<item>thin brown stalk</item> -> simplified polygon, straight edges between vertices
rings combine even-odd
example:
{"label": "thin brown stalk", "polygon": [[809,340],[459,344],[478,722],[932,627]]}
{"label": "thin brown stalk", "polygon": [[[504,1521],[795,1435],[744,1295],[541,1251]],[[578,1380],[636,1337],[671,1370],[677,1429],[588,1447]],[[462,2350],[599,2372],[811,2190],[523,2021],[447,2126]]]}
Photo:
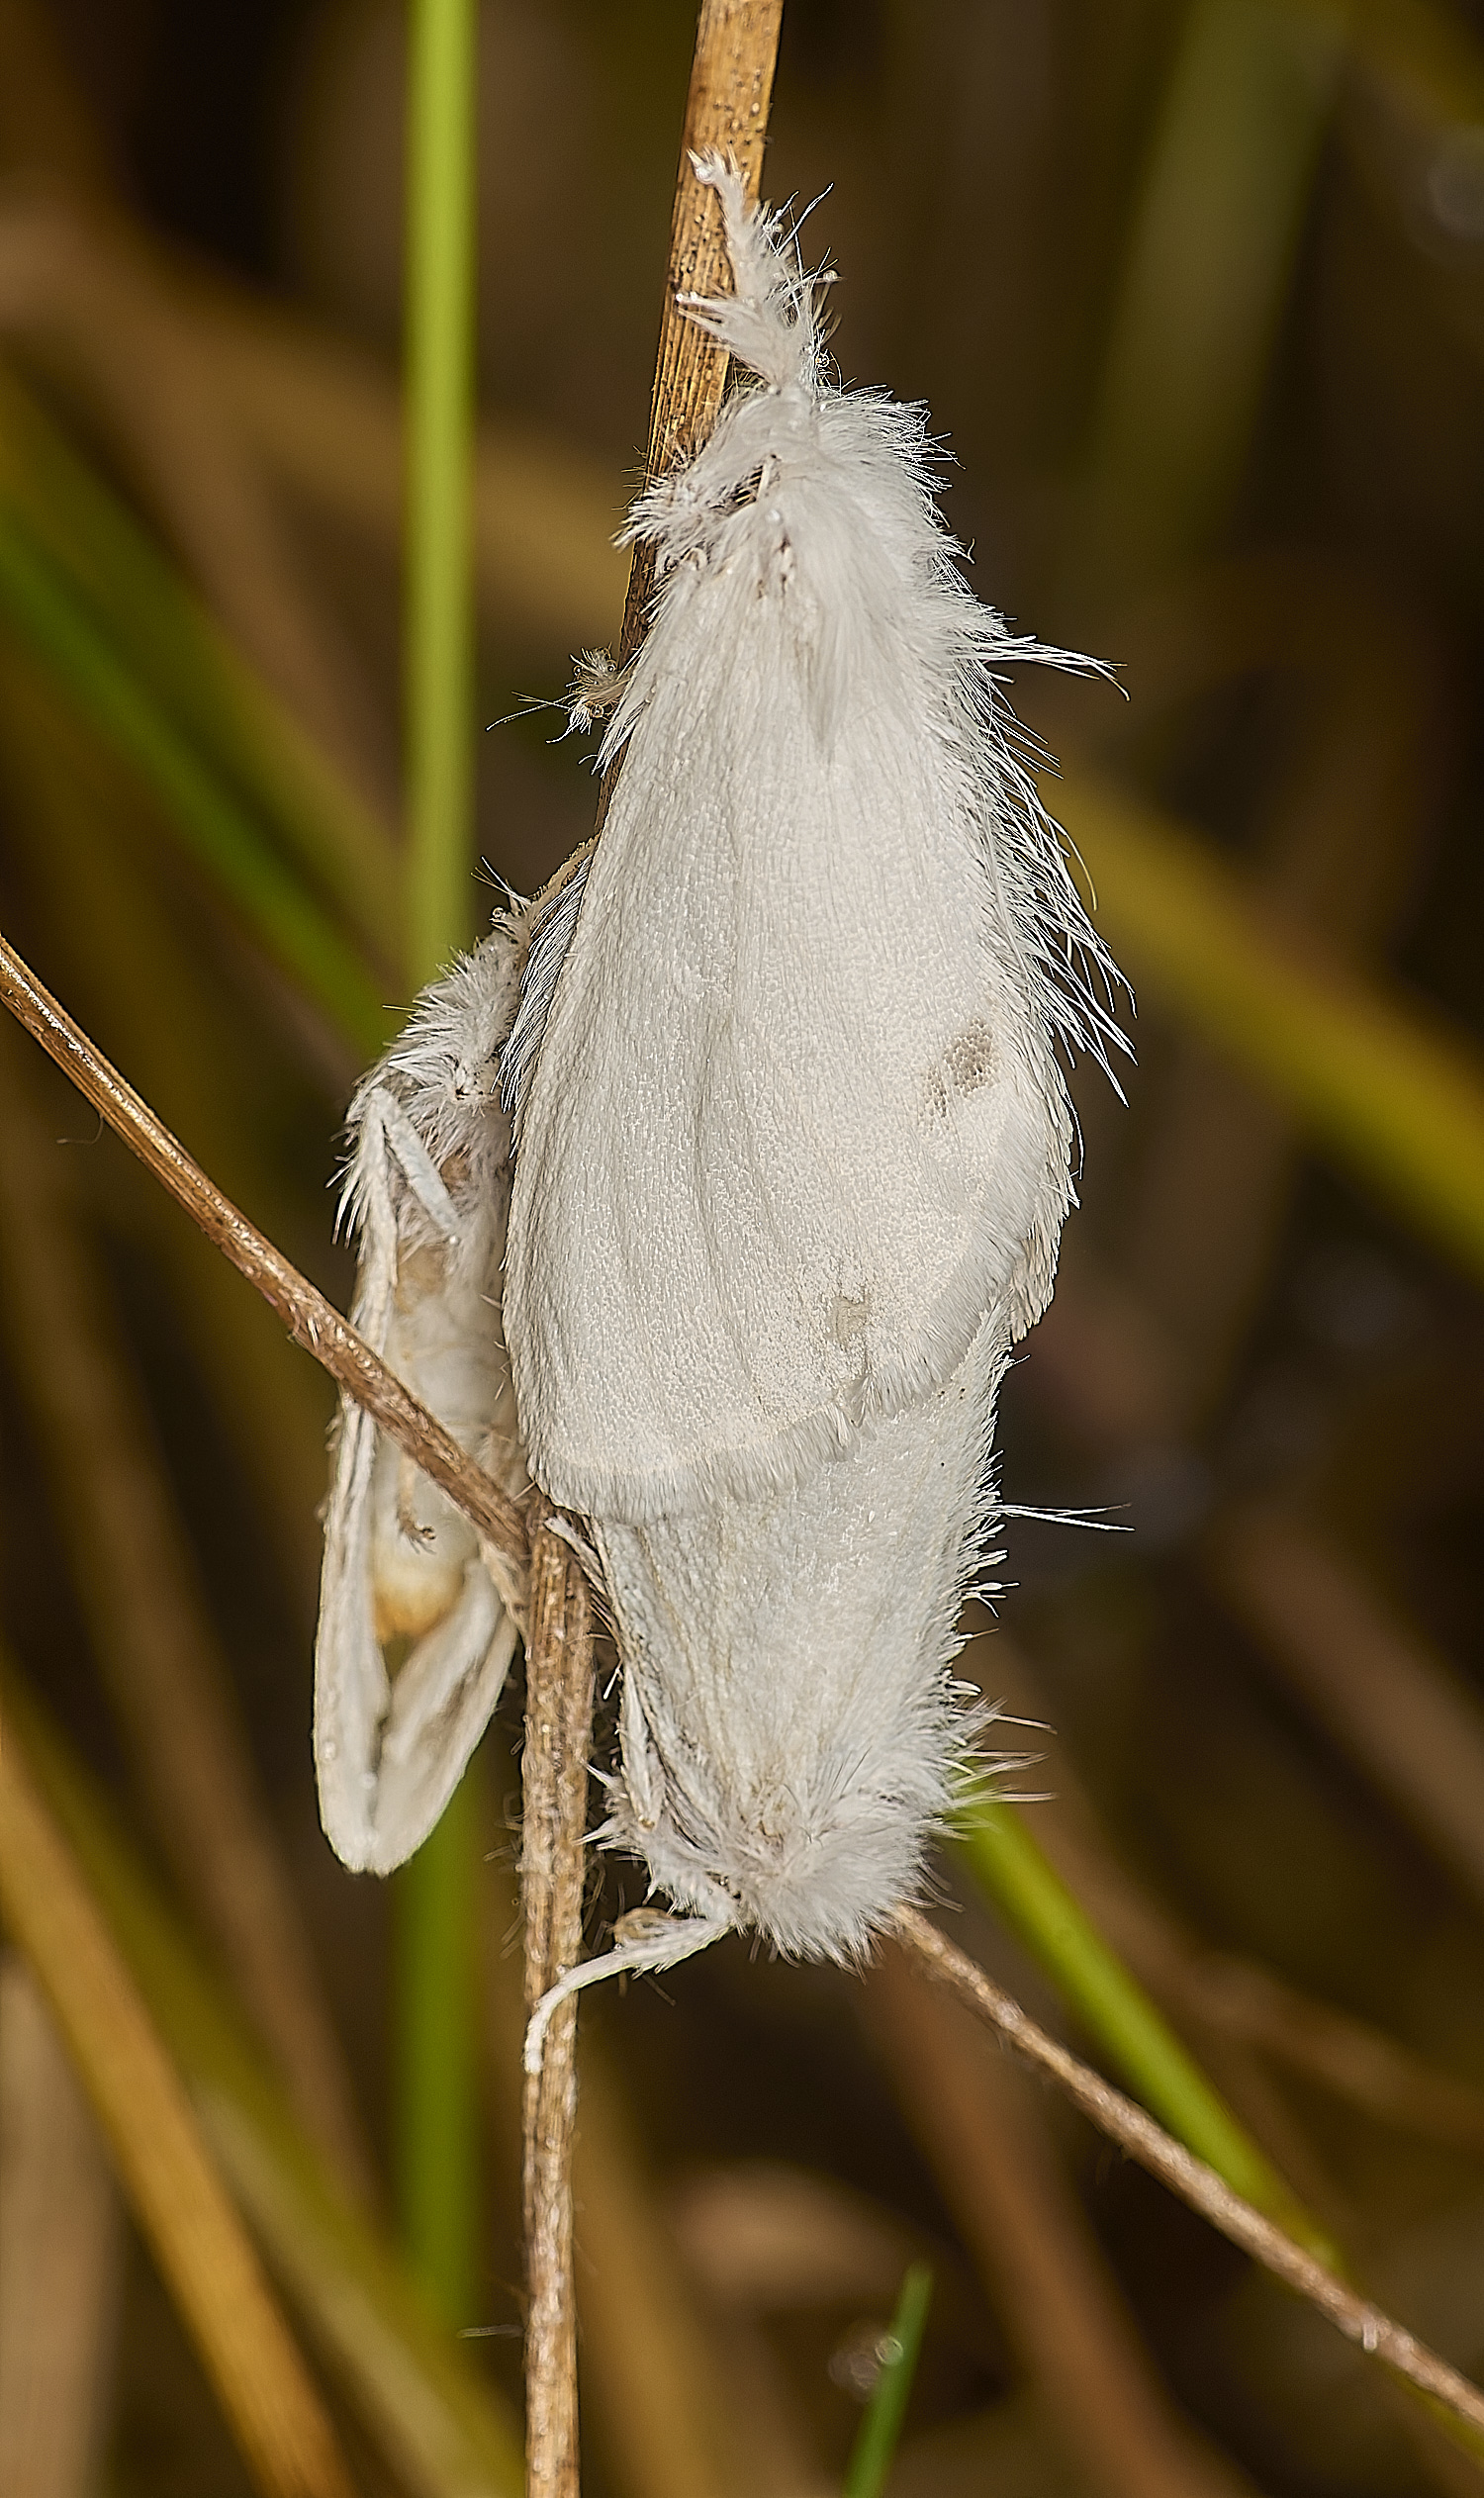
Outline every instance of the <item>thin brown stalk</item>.
{"label": "thin brown stalk", "polygon": [[19,190],[57,186],[78,197],[104,197],[112,185],[115,174],[99,132],[85,108],[66,65],[65,48],[44,0],[0,0],[0,156],[8,184]]}
{"label": "thin brown stalk", "polygon": [[1201,2451],[1174,2416],[1129,2312],[1017,2075],[958,2008],[901,1950],[887,1948],[871,1972],[864,1998],[867,2022],[883,2053],[900,2099],[978,2266],[1006,2331],[1093,2488],[1115,2498],[1236,2498],[1237,2476]]}
{"label": "thin brown stalk", "polygon": [[450,2340],[395,2251],[369,2218],[346,2202],[298,2127],[282,2089],[244,2035],[237,2012],[122,1830],[112,1806],[19,1678],[0,1642],[0,1697],[8,1738],[20,1730],[29,1766],[190,2097],[213,2156],[299,2323],[406,2498],[518,2498],[522,2478],[518,2425],[463,2345]]}
{"label": "thin brown stalk", "polygon": [[[726,378],[727,355],[680,311],[681,296],[717,291],[723,267],[722,220],[718,197],[696,179],[695,157],[719,148],[739,166],[751,198],[758,194],[784,0],[701,0],[684,124],[651,410],[646,472],[653,479],[693,455],[714,425]],[[585,1588],[570,1556],[548,1527],[538,1535],[532,1561],[522,1871],[527,2011],[580,1955],[587,1761],[592,1706],[592,1648]],[[571,2233],[576,2005],[561,2006],[548,2030],[539,2072],[527,2084],[525,2112],[525,2226],[529,2307],[526,2346],[528,2498],[576,2498],[580,2478],[576,2371],[576,2311]],[[654,578],[652,550],[640,544],[631,565],[620,654],[626,661],[642,639]],[[554,1737],[580,1741],[580,1749],[553,1763],[547,1749]],[[600,826],[618,767],[613,765],[600,793]]]}
{"label": "thin brown stalk", "polygon": [[8,1712],[0,1751],[0,1913],[42,1986],[111,2150],[118,2174],[206,2368],[256,2485],[266,2498],[351,2498],[352,2484],[327,2413],[276,2304],[261,2266],[207,2151],[188,2097],[66,1844],[32,1780],[14,1721]]}
{"label": "thin brown stalk", "polygon": [[370,2196],[372,2170],[347,2074],[263,1799],[143,1402],[109,1315],[104,1288],[64,1186],[64,1156],[46,1148],[17,1034],[0,1035],[0,1302],[12,1362],[35,1423],[97,1658],[159,1837],[183,1890],[218,1942],[256,2025],[277,2060],[306,2128],[353,2193]]}
{"label": "thin brown stalk", "polygon": [[[594,1685],[592,1625],[586,1581],[557,1521],[547,1520],[535,1532],[530,1563],[521,1864],[527,2016],[581,1957],[588,1783]],[[525,2079],[523,2187],[528,2304],[525,2350],[527,2498],[576,2498],[580,2483],[576,2371],[576,2307],[573,2273],[572,2141],[576,2110],[576,2002],[568,2000],[550,2021],[539,2071]]]}
{"label": "thin brown stalk", "polygon": [[[1440,737],[1436,667],[1406,613],[1315,560],[1265,557],[1216,567],[1154,595],[1132,612],[1118,646],[1137,671],[1146,736],[1150,718],[1261,668],[1289,671],[1303,691],[1302,724],[1292,758],[1257,804],[1249,836],[1253,890],[1273,925],[1322,940],[1327,956],[1366,965],[1388,938],[1438,789]],[[1292,1191],[1300,1142],[1293,1119],[1197,1040],[1180,1040],[1161,1090],[1159,1124],[1140,1167],[1125,1252],[1146,1309],[1157,1314],[1181,1390],[1177,1436],[1195,1428],[1222,1394],[1263,1287]]]}
{"label": "thin brown stalk", "polygon": [[1475,2085],[1440,2071],[1375,2027],[1301,1991],[1258,1963],[1211,1950],[1192,1953],[1169,1969],[1168,1991],[1180,1999],[1194,2018],[1309,2080],[1394,2130],[1477,2156],[1484,2152],[1484,2093]]}
{"label": "thin brown stalk", "polygon": [[66,1072],[79,1090],[190,1216],[203,1233],[265,1298],[288,1332],[378,1424],[476,1526],[493,1568],[517,1595],[526,1557],[526,1531],[520,1511],[396,1377],[325,1298],[222,1192],[40,981],[8,942],[0,936],[0,999]]}
{"label": "thin brown stalk", "polygon": [[[677,299],[684,294],[712,295],[721,290],[725,263],[721,208],[716,192],[696,181],[693,158],[716,149],[736,160],[751,199],[758,196],[781,28],[783,0],[701,0],[680,155],[646,459],[646,477],[653,481],[686,462],[708,437],[720,408],[728,364],[728,353],[681,312]],[[619,659],[626,662],[641,641],[654,583],[654,549],[641,544],[631,565]]]}
{"label": "thin brown stalk", "polygon": [[[598,2404],[602,2442],[629,2498],[749,2498],[768,2481],[754,2465],[752,2425],[730,2400],[683,2254],[660,2209],[619,2086],[588,2034],[582,2049],[579,2119],[574,2144],[574,2267],[581,2284],[583,2386]],[[516,1913],[513,1885],[494,1848],[485,1866],[486,2005],[497,2123],[511,2148],[522,2140],[522,2049],[526,2014],[521,1970],[506,1946]],[[902,2267],[887,2271],[887,2291],[893,2291]]]}
{"label": "thin brown stalk", "polygon": [[[181,282],[192,317],[207,335],[222,389],[231,394],[236,418],[277,486],[394,552],[400,526],[404,470],[400,401],[394,380],[370,358],[265,301],[192,269]],[[534,432],[486,417],[479,424],[474,448],[473,522],[480,595],[487,613],[507,622],[512,615],[564,649],[610,639],[622,602],[626,570],[611,537],[614,515],[611,481],[597,461]]]}
{"label": "thin brown stalk", "polygon": [[922,1971],[948,1986],[964,2004],[1041,2071],[1049,2075],[1093,2125],[1280,2280],[1316,2305],[1344,2335],[1439,2404],[1484,2440],[1484,2393],[1378,2308],[1362,2298],[1241,2197],[1140,2108],[1042,2030],[1016,2002],[915,1909],[901,1908],[892,1920],[895,1937]]}

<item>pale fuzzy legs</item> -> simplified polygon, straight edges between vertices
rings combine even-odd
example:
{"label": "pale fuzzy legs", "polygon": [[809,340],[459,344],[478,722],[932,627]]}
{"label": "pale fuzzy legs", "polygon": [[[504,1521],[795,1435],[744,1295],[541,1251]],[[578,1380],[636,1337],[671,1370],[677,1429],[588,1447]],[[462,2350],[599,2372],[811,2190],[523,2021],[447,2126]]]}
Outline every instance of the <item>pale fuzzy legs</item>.
{"label": "pale fuzzy legs", "polygon": [[630,1912],[616,1920],[614,1949],[575,1966],[544,1993],[527,2023],[523,2054],[524,2070],[528,2076],[539,2075],[549,2021],[561,2003],[589,1986],[616,1976],[663,1972],[706,1949],[733,1928],[730,1918],[676,1918],[663,1911],[645,1907]]}
{"label": "pale fuzzy legs", "polygon": [[[351,1106],[352,1151],[342,1200],[361,1247],[354,1320],[370,1343],[510,1492],[519,1495],[526,1479],[499,1310],[510,1180],[510,1123],[498,1099],[498,1059],[510,1031],[525,949],[524,913],[514,913],[423,995],[397,1044],[361,1084]],[[387,1872],[415,1851],[443,1810],[498,1699],[519,1634],[508,1575],[497,1581],[469,1525],[355,1405],[342,1410],[326,1530],[317,1656],[316,1748],[323,1819],[335,1850],[352,1869]]]}

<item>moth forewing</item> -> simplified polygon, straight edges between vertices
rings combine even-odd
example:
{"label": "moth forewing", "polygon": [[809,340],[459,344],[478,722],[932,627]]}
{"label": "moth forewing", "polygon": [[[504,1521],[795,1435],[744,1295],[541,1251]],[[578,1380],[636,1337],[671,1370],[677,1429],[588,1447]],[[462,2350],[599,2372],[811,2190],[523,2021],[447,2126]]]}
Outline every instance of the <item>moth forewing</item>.
{"label": "moth forewing", "polygon": [[[366,1339],[479,1462],[515,1495],[527,1482],[501,1321],[502,1268],[510,1188],[510,1121],[498,1098],[499,1061],[512,1022],[525,947],[524,913],[516,910],[421,998],[401,1039],[362,1082],[352,1103],[344,1204],[361,1251],[354,1320]],[[519,1633],[470,1525],[357,1406],[342,1409],[326,1526],[316,1668],[315,1742],[323,1820],[335,1850],[353,1869],[388,1872],[418,1846],[445,1807],[498,1699]]]}

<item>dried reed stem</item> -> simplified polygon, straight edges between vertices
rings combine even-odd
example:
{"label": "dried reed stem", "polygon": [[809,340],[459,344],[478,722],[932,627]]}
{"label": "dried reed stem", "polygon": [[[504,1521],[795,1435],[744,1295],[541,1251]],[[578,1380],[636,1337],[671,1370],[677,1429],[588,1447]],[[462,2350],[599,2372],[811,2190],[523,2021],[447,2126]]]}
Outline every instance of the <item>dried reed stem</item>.
{"label": "dried reed stem", "polygon": [[[688,459],[707,438],[721,404],[728,356],[679,310],[678,296],[716,293],[724,270],[720,200],[696,179],[694,157],[718,148],[736,160],[751,198],[757,198],[781,26],[783,0],[701,0],[681,147],[646,459],[650,480]],[[532,1557],[522,1866],[527,2012],[579,1957],[593,1670],[586,1589],[567,1549],[547,1527],[540,1530]],[[540,2074],[525,2084],[525,2219],[529,2311],[526,2342],[527,2498],[577,2498],[579,2479],[571,2170],[575,2093],[576,2004],[568,2001],[555,2015],[546,2036]],[[643,636],[654,580],[654,549],[641,543],[632,558],[619,658],[630,658]],[[599,807],[600,828],[619,769],[615,763],[604,778]]]}
{"label": "dried reed stem", "polygon": [[24,1746],[27,1768],[190,2098],[214,2160],[293,2310],[386,2469],[366,2455],[357,2498],[392,2489],[416,2498],[518,2498],[521,2486],[520,2436],[510,2409],[461,2345],[452,2345],[388,2237],[344,2200],[305,2142],[283,2089],[249,2049],[234,2002],[140,1860],[111,1804],[23,1682],[0,1640],[0,1705],[6,1741]]}
{"label": "dried reed stem", "polygon": [[[1437,2068],[1378,2028],[1308,1994],[1257,1962],[1209,1946],[1130,1870],[1113,1848],[1062,1745],[1056,1761],[1057,1794],[1036,1804],[1035,1827],[1050,1864],[1101,1932],[1161,2006],[1244,2051],[1255,2051],[1343,2098],[1378,2123],[1478,2156],[1484,2152],[1484,2089]],[[1001,1706],[1035,1726],[1050,1723],[1051,1707],[1039,1677],[1011,1634],[999,1627],[994,1636],[994,1682]]]}
{"label": "dried reed stem", "polygon": [[289,1333],[373,1419],[475,1525],[503,1581],[519,1581],[528,1548],[524,1522],[518,1507],[462,1450],[441,1425],[405,1387],[325,1298],[225,1196],[0,935],[0,998],[205,1234],[267,1300]]}
{"label": "dried reed stem", "polygon": [[[719,292],[724,270],[723,216],[718,195],[696,178],[693,157],[716,149],[735,158],[751,199],[758,197],[784,0],[701,0],[678,171],[646,460],[646,477],[652,481],[687,461],[707,439],[721,406],[729,354],[678,309],[677,296]],[[641,543],[630,568],[619,660],[628,660],[642,638],[654,583],[654,548]]]}
{"label": "dried reed stem", "polygon": [[1479,2434],[1484,2435],[1484,2393],[1374,2305],[1363,2299],[1232,2189],[1138,2106],[1044,2032],[1016,2002],[915,1909],[901,1908],[895,1912],[891,1931],[915,1964],[950,1988],[966,2006],[1053,2080],[1095,2126],[1236,2244],[1325,2313],[1342,2333]]}
{"label": "dried reed stem", "polygon": [[[545,1521],[535,1533],[530,1568],[521,1870],[525,1940],[525,2004],[528,2017],[547,1990],[581,1958],[586,1820],[594,1687],[593,1641],[587,1582],[555,1521]],[[525,2353],[527,2498],[576,2498],[580,2483],[576,2371],[576,2311],[573,2274],[572,2142],[576,2107],[576,2001],[561,2004],[547,2030],[540,2071],[525,2079],[523,2107],[524,2200],[528,2307]]]}
{"label": "dried reed stem", "polygon": [[1238,2498],[1239,2483],[1177,2419],[1140,2337],[1137,2324],[1061,2167],[1034,2095],[983,2032],[899,1950],[886,1950],[873,1967],[863,1995],[867,2025],[882,2052],[901,2103],[986,2286],[1008,2339],[1037,2384],[1071,2456],[1080,2458],[1087,2488],[1105,2498]]}

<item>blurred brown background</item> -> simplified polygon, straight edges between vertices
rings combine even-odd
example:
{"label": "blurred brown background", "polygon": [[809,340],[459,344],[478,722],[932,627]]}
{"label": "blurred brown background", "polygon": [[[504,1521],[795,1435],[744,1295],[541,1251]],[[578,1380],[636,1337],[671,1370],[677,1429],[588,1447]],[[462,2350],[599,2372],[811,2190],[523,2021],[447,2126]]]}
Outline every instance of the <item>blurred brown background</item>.
{"label": "blurred brown background", "polygon": [[[1110,779],[1226,867],[1276,946],[1358,974],[1471,1053],[1484,1048],[1484,749],[1474,689],[1484,637],[1484,10],[1453,0],[1326,7],[1287,0],[788,0],[766,190],[815,207],[803,247],[837,266],[834,350],[845,377],[924,399],[953,453],[947,507],[982,596],[1036,634],[1109,657],[1124,691],[1019,681],[1016,704],[1076,772]],[[1058,1298],[1004,1398],[1003,1489],[1015,1504],[1100,1508],[1131,1534],[1012,1520],[1001,1628],[977,1619],[968,1669],[1024,1719],[1038,1834],[1256,2136],[1394,2310],[1469,2371],[1484,2367],[1484,1335],[1475,1272],[1304,1128],[1146,981],[1125,1109],[1096,1074],[1077,1079],[1086,1162]],[[899,2498],[1261,2489],[1275,2498],[1394,2498],[1484,2483],[1358,2357],[996,2058],[934,2026],[893,1984],[770,1964],[734,1942],[658,1986],[591,1997],[585,2016],[624,2236],[696,2340],[644,2352],[605,2299],[596,2185],[581,2295],[594,2498],[704,2491],[668,2434],[667,2365],[709,2407],[713,2487],[799,2497],[836,2488],[903,2261],[926,2248],[938,2296],[893,2490]],[[0,378],[168,559],[372,820],[396,820],[403,11],[388,0],[0,0]],[[5,1433],[0,1596],[10,1645],[290,2079],[302,2115],[375,2201],[388,2122],[384,1893],[338,1868],[318,1832],[307,1739],[325,1388],[30,1047],[0,1032]],[[570,651],[615,635],[624,568],[605,543],[637,477],[693,17],[684,0],[487,6],[481,44],[481,713],[479,846],[490,873],[529,892],[591,826],[588,758],[556,736]],[[273,960],[245,910],[178,838],[159,776],[55,659],[9,574],[0,605],[0,890],[6,931],[219,1178],[343,1306],[351,1270],[329,1236],[338,1123],[360,1053]],[[248,2484],[13,1960],[0,1998],[0,2437],[42,2492],[232,2493]],[[232,1962],[233,1908],[181,1818],[197,1752],[174,1769],[128,1623],[175,1603],[177,1569],[221,1742],[242,1768],[245,1857],[266,1850],[285,1961]],[[521,2311],[508,2076],[491,2053],[483,2308],[468,2359],[513,2396]],[[507,1927],[515,1689],[484,1747],[494,1998]],[[1049,2021],[1078,2035],[1021,1952],[968,1899],[954,1931]],[[76,1448],[123,1445],[120,1537],[143,1584],[103,1553]],[[0,509],[25,527],[45,458],[0,403]],[[637,1884],[611,1868],[591,1907],[595,1937]],[[965,2056],[977,2056],[978,2122],[954,2130]],[[97,1338],[69,1387],[57,1331]],[[411,2486],[369,2443],[366,2486]],[[39,2428],[16,2387],[51,2387]]]}

